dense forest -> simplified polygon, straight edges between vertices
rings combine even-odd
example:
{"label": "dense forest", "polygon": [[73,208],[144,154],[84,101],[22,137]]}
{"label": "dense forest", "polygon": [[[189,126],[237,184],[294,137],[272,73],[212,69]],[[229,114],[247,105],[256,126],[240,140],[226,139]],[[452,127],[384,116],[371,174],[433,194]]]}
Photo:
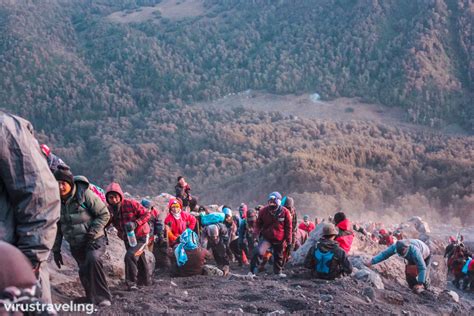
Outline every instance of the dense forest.
{"label": "dense forest", "polygon": [[[0,0],[0,107],[32,120],[42,140],[46,142],[72,166],[74,172],[84,174],[102,186],[113,179],[122,182],[131,193],[155,194],[172,190],[176,175],[188,176],[196,194],[206,202],[259,202],[267,191],[275,189],[296,195],[305,203],[302,211],[331,212],[339,208],[356,211],[386,209],[409,212],[426,212],[426,206],[473,222],[474,143],[471,137],[449,137],[366,122],[326,122],[301,119],[276,113],[259,113],[237,108],[229,111],[193,107],[192,102],[215,100],[228,94],[250,89],[280,94],[317,92],[324,98],[359,97],[369,101],[403,108],[409,121],[436,127],[457,123],[470,133],[474,132],[472,19],[473,5],[469,0],[445,1],[395,1],[343,0],[335,1],[205,0],[186,17],[187,1],[125,0],[86,0],[16,1]],[[165,10],[149,11],[154,5],[171,5],[183,6],[179,17],[167,14]]]}

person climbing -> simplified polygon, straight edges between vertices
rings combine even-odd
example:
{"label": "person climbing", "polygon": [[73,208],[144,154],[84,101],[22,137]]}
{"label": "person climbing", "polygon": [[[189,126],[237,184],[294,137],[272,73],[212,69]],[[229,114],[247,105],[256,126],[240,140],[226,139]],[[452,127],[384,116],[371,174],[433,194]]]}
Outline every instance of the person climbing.
{"label": "person climbing", "polygon": [[305,267],[311,270],[311,273],[313,277],[329,280],[333,280],[344,275],[350,275],[352,272],[352,265],[346,253],[335,240],[338,232],[333,224],[329,223],[323,225],[322,232],[322,236],[315,245],[310,248],[305,258]]}
{"label": "person climbing", "polygon": [[453,254],[453,252],[455,248],[458,244],[462,247],[464,247],[463,243],[462,242],[462,236],[459,238],[461,239],[458,243],[458,238],[454,237],[455,236],[450,236],[448,240],[449,242],[449,243],[445,249],[444,258],[447,258],[449,262],[449,260]]}
{"label": "person climbing", "polygon": [[226,276],[229,272],[229,262],[228,250],[229,244],[228,235],[229,237],[228,231],[226,227],[223,223],[217,223],[205,227],[204,232],[204,239],[207,240],[207,249],[211,250],[215,261],[217,265],[224,273]]}
{"label": "person climbing", "polygon": [[188,228],[180,235],[179,243],[174,251],[172,276],[179,277],[185,277],[203,274],[203,269],[206,259],[210,259],[210,255],[207,250],[202,248],[199,244],[199,237],[195,232]]}
{"label": "person climbing", "polygon": [[[138,290],[137,285],[149,285],[151,282],[151,275],[153,271],[150,271],[144,252],[148,244],[150,229],[149,222],[151,214],[138,202],[132,199],[125,198],[122,189],[118,183],[113,182],[109,184],[106,190],[106,198],[111,216],[112,215],[110,223],[116,228],[118,237],[124,241],[126,252],[124,259],[125,265],[126,282],[129,290]],[[126,235],[132,232],[134,232],[137,242],[131,245]]]}
{"label": "person climbing", "polygon": [[410,288],[417,294],[423,291],[423,286],[426,290],[429,286],[429,276],[431,260],[431,255],[429,247],[422,241],[417,239],[406,239],[398,241],[365,263],[369,267],[383,261],[396,254],[405,259],[406,261],[405,273],[407,282]]}
{"label": "person climbing", "polygon": [[309,220],[309,215],[304,215],[303,218],[303,222],[300,223],[298,228],[303,230],[309,233],[313,230],[315,229],[315,224]]}
{"label": "person climbing", "polygon": [[60,166],[70,169],[68,165],[60,158],[56,155],[52,153],[50,148],[45,144],[41,144],[40,146],[41,150],[46,158],[49,168],[53,174],[58,168]]}
{"label": "person climbing", "polygon": [[391,246],[393,243],[394,245],[394,238],[390,232],[389,232],[385,229],[380,229],[379,234],[380,234],[379,243],[380,245],[384,245]]}
{"label": "person climbing", "polygon": [[57,182],[50,171],[41,151],[38,143],[34,136],[33,128],[29,122],[19,117],[0,111],[0,239],[18,248],[29,260],[34,270],[35,275],[41,288],[42,298],[45,303],[51,303],[51,293],[49,279],[49,274],[46,262],[53,246],[57,230],[56,224],[59,219],[61,206]]}
{"label": "person climbing", "polygon": [[102,201],[89,187],[89,180],[84,177],[74,177],[70,170],[60,165],[54,175],[59,185],[59,191],[61,199],[61,214],[56,237],[53,249],[54,261],[59,269],[64,265],[61,253],[61,247],[63,238],[69,243],[71,252],[79,267],[79,277],[87,298],[92,303],[101,306],[111,306],[111,296],[103,266],[102,257],[105,253],[106,247],[106,241],[104,229],[110,219],[110,215],[106,205]]}
{"label": "person climbing", "polygon": [[182,205],[179,200],[175,199],[170,199],[168,205],[169,213],[165,219],[164,223],[167,230],[168,239],[170,247],[174,247],[179,241],[179,236],[188,228],[194,230],[196,223],[196,218],[187,212],[182,209]]}
{"label": "person climbing", "polygon": [[334,222],[339,231],[338,235],[335,240],[336,240],[344,251],[349,254],[352,245],[354,234],[352,230],[352,226],[350,222],[346,217],[345,213],[341,212],[337,212],[334,216]]}
{"label": "person climbing", "polygon": [[239,246],[238,225],[241,221],[239,219],[233,216],[232,211],[229,206],[224,206],[222,210],[225,216],[224,220],[224,224],[227,229],[229,245],[228,250],[229,251],[228,255],[231,260],[232,256],[237,260],[239,266],[241,266],[245,263],[246,264],[248,263],[243,261],[242,251]]}
{"label": "person climbing", "polygon": [[292,221],[290,213],[281,203],[282,195],[278,192],[273,192],[268,197],[268,205],[260,209],[255,228],[254,237],[259,238],[259,244],[254,253],[251,261],[250,270],[253,274],[257,273],[258,266],[263,259],[263,257],[269,248],[273,249],[274,264],[273,269],[274,273],[280,277],[287,277],[282,271],[283,269],[283,253],[285,244],[291,244],[292,240]]}
{"label": "person climbing", "polygon": [[243,252],[248,259],[254,251],[254,245],[258,243],[258,240],[254,236],[254,231],[255,225],[257,218],[257,211],[252,209],[247,211],[247,215],[245,219],[241,220],[239,227],[239,232],[238,237],[239,247]]}
{"label": "person climbing", "polygon": [[289,211],[291,216],[292,222],[292,242],[291,244],[287,244],[284,250],[284,260],[285,264],[290,258],[292,250],[293,252],[298,246],[296,244],[297,240],[298,226],[298,219],[294,201],[295,200],[291,197],[287,196],[285,199],[284,205]]}
{"label": "person climbing", "polygon": [[193,197],[192,197],[190,193],[191,189],[189,185],[183,176],[179,176],[177,179],[177,183],[175,187],[175,197],[180,200],[183,208],[185,209],[189,206],[191,212],[195,211],[195,209],[197,204],[197,200]]}

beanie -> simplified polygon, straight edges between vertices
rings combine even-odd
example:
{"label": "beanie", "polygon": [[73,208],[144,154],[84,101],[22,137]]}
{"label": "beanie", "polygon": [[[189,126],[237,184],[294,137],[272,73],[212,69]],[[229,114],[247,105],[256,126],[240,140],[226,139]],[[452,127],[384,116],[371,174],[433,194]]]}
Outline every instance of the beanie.
{"label": "beanie", "polygon": [[72,188],[74,184],[74,178],[72,173],[69,168],[62,166],[58,166],[58,168],[55,172],[54,175],[57,181],[62,181],[67,182]]}

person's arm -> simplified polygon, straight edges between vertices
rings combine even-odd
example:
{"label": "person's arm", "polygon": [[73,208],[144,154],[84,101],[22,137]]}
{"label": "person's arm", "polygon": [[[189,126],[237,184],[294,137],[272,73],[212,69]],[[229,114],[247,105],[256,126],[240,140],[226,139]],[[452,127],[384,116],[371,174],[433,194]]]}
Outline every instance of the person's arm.
{"label": "person's arm", "polygon": [[89,228],[88,234],[93,237],[98,235],[102,231],[103,231],[110,219],[110,214],[106,205],[102,201],[95,193],[88,189],[85,192],[85,197],[86,205],[89,209],[90,214],[94,217]]}
{"label": "person's arm", "polygon": [[264,224],[263,222],[264,212],[263,214],[264,208],[263,208],[259,210],[259,214],[255,223],[253,235],[254,235],[254,239],[257,239],[258,241],[259,236]]}
{"label": "person's arm", "polygon": [[21,250],[28,258],[34,267],[47,259],[55,240],[57,229],[57,223],[60,213],[60,204],[58,184],[53,176],[33,134],[31,125],[23,120],[6,114],[0,117],[0,178],[4,185],[8,199],[13,207],[13,212],[15,227],[8,228],[13,230],[16,238],[15,246]]}
{"label": "person's arm", "polygon": [[136,222],[138,226],[140,226],[146,223],[150,220],[151,216],[150,212],[138,202],[134,200],[131,200],[133,206],[135,210],[135,214],[136,218],[135,222]]}
{"label": "person's arm", "polygon": [[62,244],[63,236],[60,222],[58,222],[57,225],[57,231],[55,241],[52,250],[54,252],[60,252]]}
{"label": "person's arm", "polygon": [[192,215],[188,213],[186,213],[187,217],[186,219],[187,225],[187,227],[191,229],[192,230],[194,230],[197,222],[196,218]]}
{"label": "person's arm", "polygon": [[426,281],[426,274],[427,268],[425,262],[421,253],[418,249],[413,246],[410,246],[410,251],[412,251],[413,258],[417,266],[418,270],[418,276],[417,281],[418,279],[418,284],[424,284]]}
{"label": "person's arm", "polygon": [[290,245],[292,242],[292,221],[291,216],[289,211],[287,209],[285,216],[284,228],[285,230],[285,240],[287,243],[287,245]]}
{"label": "person's arm", "polygon": [[381,262],[387,259],[396,253],[396,247],[394,243],[393,245],[389,247],[385,250],[380,253],[376,256],[372,258],[371,263],[372,264],[376,264]]}

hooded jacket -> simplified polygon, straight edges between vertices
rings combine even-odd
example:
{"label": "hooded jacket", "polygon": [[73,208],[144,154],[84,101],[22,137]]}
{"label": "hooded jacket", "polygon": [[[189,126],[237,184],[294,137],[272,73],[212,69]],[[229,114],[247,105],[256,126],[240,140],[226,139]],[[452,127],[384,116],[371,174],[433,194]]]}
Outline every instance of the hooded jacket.
{"label": "hooded jacket", "polygon": [[150,212],[137,201],[124,198],[123,191],[118,183],[111,183],[106,189],[106,198],[109,193],[114,192],[118,194],[121,198],[121,202],[116,206],[108,205],[111,216],[111,222],[118,232],[117,234],[123,241],[127,240],[125,226],[128,222],[134,222],[138,225],[135,231],[136,238],[145,238],[150,232],[150,227],[148,223],[151,216]]}
{"label": "hooded jacket", "polygon": [[[321,238],[316,245],[311,247],[305,259],[305,267],[310,269],[313,275],[319,278],[332,279],[338,278],[344,274],[348,275],[352,273],[352,265],[348,258],[346,253],[339,245],[335,240]],[[315,254],[317,249],[323,253],[332,252],[334,255],[329,267],[329,274],[327,275],[320,274],[316,269],[318,262]]]}
{"label": "hooded jacket", "polygon": [[260,210],[256,223],[254,235],[258,238],[259,234],[266,240],[272,243],[281,243],[285,241],[290,245],[292,241],[292,221],[290,213],[288,209],[280,205],[281,210],[272,210],[268,205]]}
{"label": "hooded jacket", "polygon": [[181,206],[182,204],[177,199],[171,199],[168,204],[169,213],[165,219],[164,223],[168,228],[168,235],[169,241],[171,246],[175,244],[180,235],[188,228],[194,230],[196,223],[196,218],[192,215],[182,210],[182,207],[181,207],[180,218],[175,218],[171,212],[171,205],[177,203]]}
{"label": "hooded jacket", "polygon": [[354,234],[351,228],[352,227],[350,222],[348,219],[344,219],[344,220],[340,222],[335,226],[339,229],[339,233],[335,240],[339,243],[340,247],[348,254],[350,251],[354,237]]}
{"label": "hooded jacket", "polygon": [[[416,265],[418,269],[418,278],[417,280],[419,284],[424,284],[426,281],[426,277],[427,267],[425,261],[431,255],[429,247],[425,243],[420,240],[416,239],[407,239],[400,241],[407,244],[409,248],[407,254],[403,257],[409,265]],[[372,259],[371,263],[376,264],[381,262],[389,258],[397,253],[396,243],[380,253]]]}
{"label": "hooded jacket", "polygon": [[315,229],[315,224],[312,222],[308,222],[308,224],[307,226],[305,222],[301,222],[298,227],[300,229],[305,231],[309,233],[313,230]]}
{"label": "hooded jacket", "polygon": [[74,177],[74,185],[72,193],[68,200],[61,203],[61,214],[54,246],[52,251],[60,251],[63,236],[72,247],[79,247],[84,245],[89,234],[94,240],[104,235],[104,228],[110,220],[110,215],[106,205],[102,201],[90,188],[88,178],[81,176]]}
{"label": "hooded jacket", "polygon": [[18,117],[0,111],[0,239],[14,245],[21,250],[35,267],[40,263],[47,260],[55,239],[60,211],[60,202],[58,184],[50,170],[38,143],[33,134],[33,128],[29,122]]}

